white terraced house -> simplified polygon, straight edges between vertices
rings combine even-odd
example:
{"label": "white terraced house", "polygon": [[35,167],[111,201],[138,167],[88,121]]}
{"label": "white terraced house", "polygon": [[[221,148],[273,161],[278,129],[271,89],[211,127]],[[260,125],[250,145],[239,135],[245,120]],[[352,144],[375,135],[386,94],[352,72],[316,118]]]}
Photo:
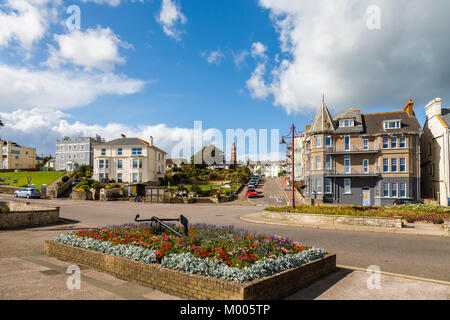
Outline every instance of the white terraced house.
{"label": "white terraced house", "polygon": [[94,174],[93,178],[98,181],[105,179],[122,183],[136,183],[157,182],[165,177],[165,163],[167,153],[153,145],[153,137],[150,137],[150,141],[148,142],[138,138],[128,138],[124,135],[120,138],[94,146]]}
{"label": "white terraced house", "polygon": [[450,108],[442,108],[442,98],[436,98],[429,103],[425,108],[426,116],[426,120],[421,141],[422,185],[422,194],[427,198],[433,198],[437,200],[441,206],[446,206],[450,205],[450,116]]}

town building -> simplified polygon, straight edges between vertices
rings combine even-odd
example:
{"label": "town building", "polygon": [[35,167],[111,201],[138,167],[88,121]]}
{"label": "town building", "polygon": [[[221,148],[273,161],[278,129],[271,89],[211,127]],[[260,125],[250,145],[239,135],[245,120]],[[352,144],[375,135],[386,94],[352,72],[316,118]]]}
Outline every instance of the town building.
{"label": "town building", "polygon": [[435,199],[443,206],[448,206],[450,201],[450,137],[449,133],[450,121],[450,109],[446,108],[442,108],[442,98],[436,98],[429,103],[425,108],[426,116],[421,143],[422,184],[422,195],[427,198]]}
{"label": "town building", "polygon": [[80,165],[93,165],[93,151],[94,146],[104,142],[104,141],[99,135],[95,138],[87,137],[81,137],[74,139],[68,138],[70,137],[65,137],[61,140],[56,140],[56,163],[55,163],[57,171],[65,171],[69,172],[76,171]]}
{"label": "town building", "polygon": [[93,178],[98,181],[108,180],[123,183],[139,183],[158,182],[165,177],[166,152],[153,145],[153,137],[150,137],[149,142],[143,140],[139,138],[127,138],[124,134],[120,138],[100,144],[94,145],[94,171]]}
{"label": "town building", "polygon": [[392,205],[397,198],[420,200],[420,137],[422,129],[414,113],[413,103],[410,99],[402,111],[367,114],[363,114],[358,110],[349,109],[332,118],[324,100],[308,132],[304,150],[307,182],[303,194],[315,203],[325,203],[348,204],[370,206]]}
{"label": "town building", "polygon": [[214,145],[209,145],[204,147],[196,153],[191,157],[191,164],[200,165],[205,166],[211,168],[226,168],[228,167],[225,160],[225,155],[223,151]]}
{"label": "town building", "polygon": [[36,168],[37,161],[36,158],[36,149],[21,146],[14,142],[10,141],[6,141],[0,140],[0,157],[2,160],[2,169],[27,169]]}
{"label": "town building", "polygon": [[166,161],[166,170],[171,169],[175,166],[180,166],[183,164],[188,164],[188,160],[183,158],[167,158]]}

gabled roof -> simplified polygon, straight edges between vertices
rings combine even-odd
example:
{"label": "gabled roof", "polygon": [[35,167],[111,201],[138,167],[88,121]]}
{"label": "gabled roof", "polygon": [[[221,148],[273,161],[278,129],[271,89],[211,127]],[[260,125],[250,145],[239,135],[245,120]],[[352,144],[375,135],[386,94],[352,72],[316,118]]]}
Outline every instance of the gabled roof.
{"label": "gabled roof", "polygon": [[[335,120],[336,133],[356,133],[363,132],[364,130],[362,116],[359,110],[354,110],[350,108],[338,115],[333,118],[334,122]],[[354,121],[354,126],[352,127],[339,127],[339,120],[342,119],[353,119]]]}
{"label": "gabled roof", "polygon": [[322,104],[314,120],[310,130],[309,133],[313,134],[316,133],[327,132],[334,131],[335,129],[334,123],[332,119],[331,115],[328,109],[324,100],[323,100]]}
{"label": "gabled roof", "polygon": [[450,109],[444,108],[442,108],[440,117],[446,125],[448,129],[450,126]]}

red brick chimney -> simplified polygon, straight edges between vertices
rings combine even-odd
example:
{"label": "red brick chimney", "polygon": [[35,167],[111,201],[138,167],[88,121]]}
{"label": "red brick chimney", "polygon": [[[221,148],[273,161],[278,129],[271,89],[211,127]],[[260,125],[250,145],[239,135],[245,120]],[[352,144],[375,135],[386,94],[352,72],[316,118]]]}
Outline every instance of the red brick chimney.
{"label": "red brick chimney", "polygon": [[404,110],[404,111],[408,113],[409,116],[413,116],[415,115],[414,110],[414,104],[412,100],[410,99],[406,104]]}

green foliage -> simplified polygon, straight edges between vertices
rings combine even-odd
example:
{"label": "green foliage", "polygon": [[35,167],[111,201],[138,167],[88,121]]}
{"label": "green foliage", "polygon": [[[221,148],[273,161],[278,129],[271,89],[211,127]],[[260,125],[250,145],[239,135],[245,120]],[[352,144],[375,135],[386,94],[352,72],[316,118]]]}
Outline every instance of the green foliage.
{"label": "green foliage", "polygon": [[102,184],[100,184],[100,183],[96,181],[92,183],[91,187],[96,190],[98,190],[102,189]]}
{"label": "green foliage", "polygon": [[198,184],[195,184],[191,186],[190,191],[197,194],[201,194],[202,192],[202,190]]}
{"label": "green foliage", "polygon": [[63,176],[61,179],[62,182],[64,183],[68,182],[70,178],[67,176]]}

